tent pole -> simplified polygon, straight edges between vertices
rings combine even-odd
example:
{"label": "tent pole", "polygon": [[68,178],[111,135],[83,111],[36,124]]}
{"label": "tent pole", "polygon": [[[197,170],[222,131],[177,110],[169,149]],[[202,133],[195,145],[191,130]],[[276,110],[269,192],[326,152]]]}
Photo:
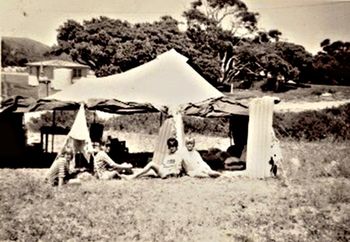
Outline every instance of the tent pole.
{"label": "tent pole", "polygon": [[47,154],[48,150],[48,142],[49,138],[48,140],[49,134],[46,134],[45,137],[45,151]]}
{"label": "tent pole", "polygon": [[233,142],[232,128],[232,116],[230,116],[229,119],[229,133],[228,133],[230,141],[230,146],[234,145],[233,144],[232,140]]}
{"label": "tent pole", "polygon": [[159,126],[160,128],[163,122],[163,112],[160,112],[160,126]]}
{"label": "tent pole", "polygon": [[[52,138],[51,143],[52,141],[51,146],[51,153],[55,152],[54,151],[54,131],[52,134]],[[53,116],[52,123],[52,127],[55,127],[56,111],[57,110],[53,110]]]}

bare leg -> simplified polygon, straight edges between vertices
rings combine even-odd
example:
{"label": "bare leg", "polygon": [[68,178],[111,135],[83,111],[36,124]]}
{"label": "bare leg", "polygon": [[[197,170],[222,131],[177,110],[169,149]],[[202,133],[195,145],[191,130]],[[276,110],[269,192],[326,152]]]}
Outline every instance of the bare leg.
{"label": "bare leg", "polygon": [[207,178],[210,176],[204,172],[200,172],[195,174],[192,176],[195,178]]}
{"label": "bare leg", "polygon": [[203,169],[204,169],[204,172],[209,176],[213,178],[219,177],[221,174],[222,173],[213,170],[208,166],[210,165],[205,164]]}
{"label": "bare leg", "polygon": [[133,179],[137,178],[146,174],[151,170],[154,170],[157,175],[161,177],[163,177],[162,176],[159,170],[159,166],[153,162],[149,162],[142,170],[137,173],[130,175],[124,175],[121,177],[128,179]]}
{"label": "bare leg", "polygon": [[203,171],[196,172],[190,175],[193,177],[198,178],[210,178],[208,177],[214,178],[218,177],[222,174],[216,171],[210,170],[205,170]]}
{"label": "bare leg", "polygon": [[211,177],[215,178],[220,176],[221,174],[222,173],[213,170],[209,170],[211,171],[208,171],[208,175]]}

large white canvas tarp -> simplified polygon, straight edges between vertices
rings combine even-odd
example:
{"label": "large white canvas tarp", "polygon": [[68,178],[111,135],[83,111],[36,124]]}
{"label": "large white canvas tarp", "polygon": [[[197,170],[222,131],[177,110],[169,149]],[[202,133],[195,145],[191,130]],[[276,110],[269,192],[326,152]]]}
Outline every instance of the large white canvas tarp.
{"label": "large white canvas tarp", "polygon": [[157,107],[164,106],[177,106],[182,104],[199,102],[211,98],[220,97],[224,95],[211,85],[187,63],[187,58],[180,54],[173,49],[160,55],[155,59],[138,67],[132,69],[123,73],[100,78],[83,78],[78,82],[53,95],[45,99],[55,99],[63,101],[85,102],[90,99],[114,99],[127,102],[149,103]]}

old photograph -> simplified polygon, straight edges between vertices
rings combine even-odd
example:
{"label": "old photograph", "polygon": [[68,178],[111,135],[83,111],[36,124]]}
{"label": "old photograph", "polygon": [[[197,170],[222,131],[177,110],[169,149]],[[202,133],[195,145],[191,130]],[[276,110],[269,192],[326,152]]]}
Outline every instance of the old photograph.
{"label": "old photograph", "polygon": [[206,241],[271,242],[350,241],[350,0],[200,0],[59,0],[1,0],[0,5],[1,71],[0,92],[0,241]]}

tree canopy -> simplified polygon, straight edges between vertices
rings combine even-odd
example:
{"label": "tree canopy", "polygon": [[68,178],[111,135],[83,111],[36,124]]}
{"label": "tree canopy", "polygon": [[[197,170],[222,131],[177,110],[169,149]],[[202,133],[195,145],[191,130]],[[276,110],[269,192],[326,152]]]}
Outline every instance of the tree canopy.
{"label": "tree canopy", "polygon": [[169,16],[164,16],[158,21],[151,23],[141,23],[133,25],[125,21],[117,20],[104,17],[94,18],[81,24],[73,20],[69,20],[59,28],[57,37],[58,45],[53,47],[52,53],[56,54],[66,53],[70,55],[73,60],[88,65],[95,71],[97,76],[103,76],[123,72],[146,62],[154,58],[159,54],[171,48],[182,49],[188,48],[185,34],[180,31],[178,27],[178,21]]}
{"label": "tree canopy", "polygon": [[275,78],[279,76],[282,83],[291,80],[298,82],[316,81],[315,76],[322,82],[339,83],[344,84],[349,75],[349,43],[337,41],[332,43],[328,40],[322,42],[323,51],[314,57],[300,45],[280,40],[282,33],[278,30],[263,30],[258,28],[258,13],[251,12],[242,0],[194,0],[189,8],[182,13],[186,20],[186,28],[183,32],[179,28],[179,22],[170,16],[163,16],[157,21],[150,23],[142,23],[132,24],[126,21],[104,17],[92,18],[81,23],[69,19],[58,28],[57,45],[52,48],[52,54],[57,55],[64,53],[68,54],[73,60],[90,66],[95,72],[97,76],[104,76],[122,72],[154,59],[157,55],[173,48],[189,57],[189,63],[211,83],[215,85],[232,84],[242,87],[251,87],[256,81],[265,81],[271,76]]}
{"label": "tree canopy", "polygon": [[320,43],[322,50],[315,56],[313,64],[315,75],[315,82],[326,84],[331,84],[350,85],[350,42],[338,41],[332,42],[328,39],[326,39]]}

